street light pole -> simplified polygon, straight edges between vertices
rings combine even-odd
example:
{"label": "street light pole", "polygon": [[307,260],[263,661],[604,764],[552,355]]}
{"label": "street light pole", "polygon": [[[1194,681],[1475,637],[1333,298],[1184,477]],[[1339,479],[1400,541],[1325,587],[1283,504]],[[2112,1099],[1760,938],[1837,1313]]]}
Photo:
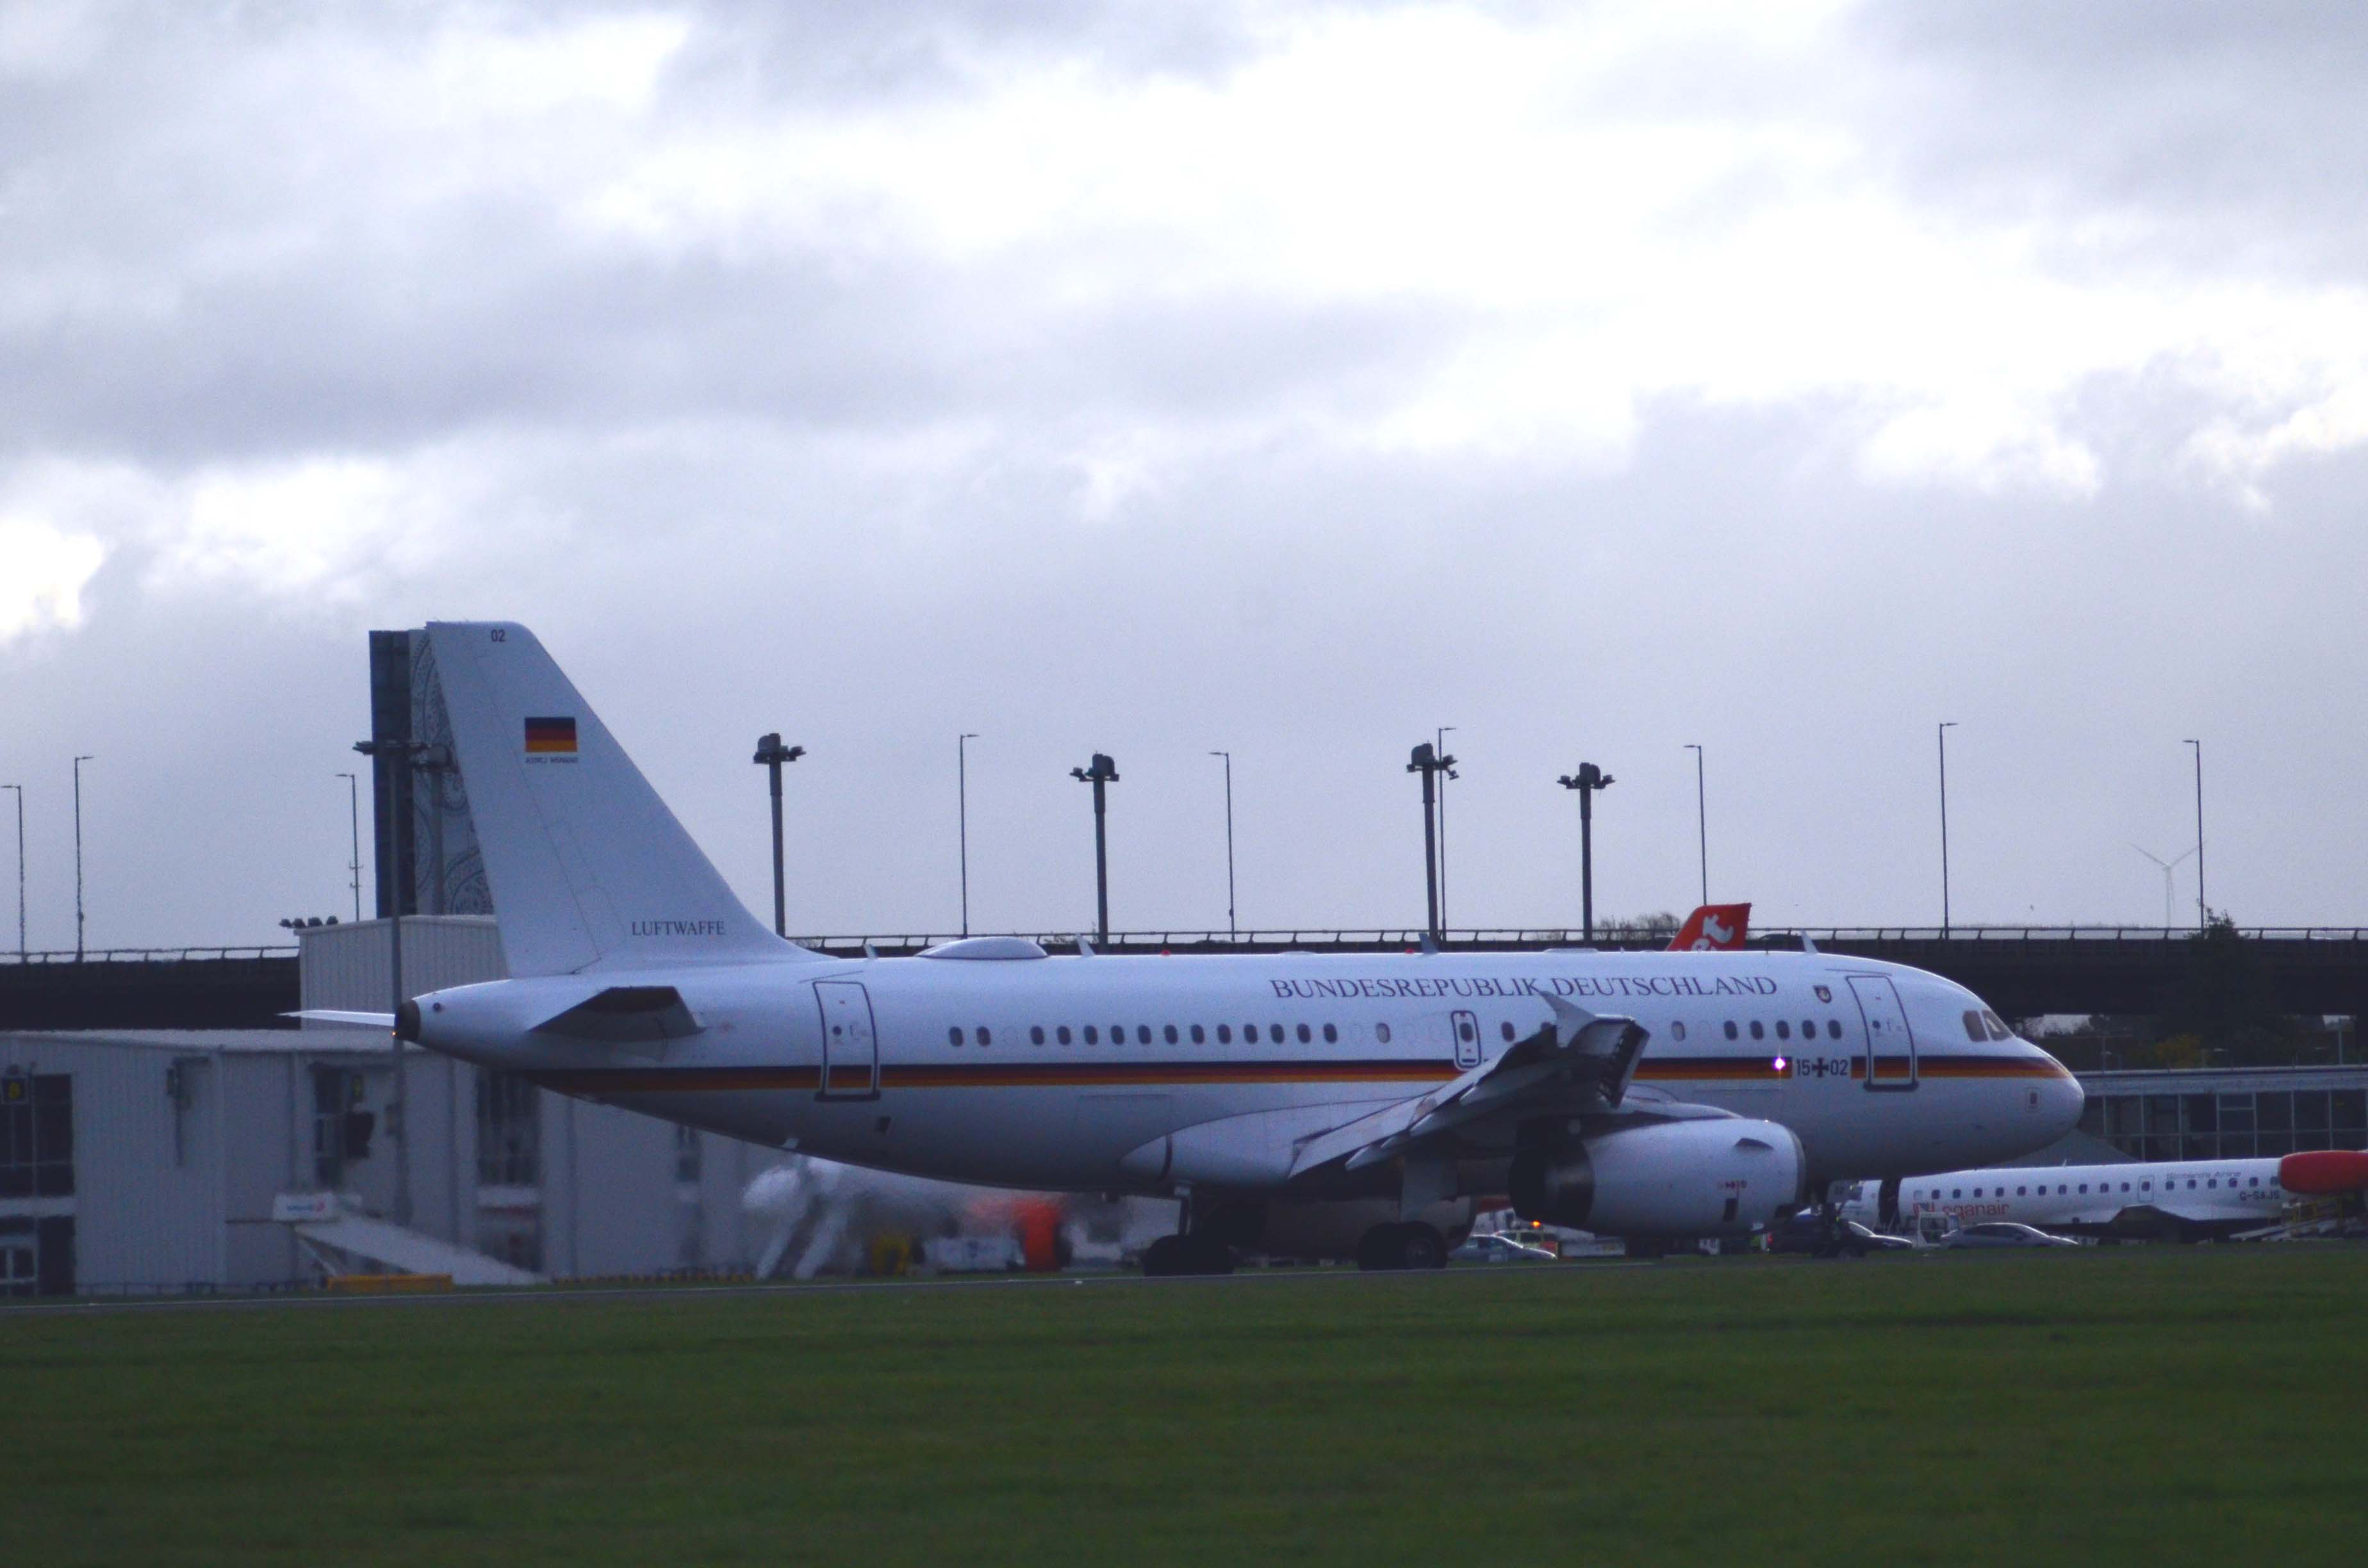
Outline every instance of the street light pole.
{"label": "street light pole", "polygon": [[80,769],[82,762],[97,759],[91,755],[81,755],[74,758],[74,816],[76,888],[76,962],[82,961],[85,954],[85,915]]}
{"label": "street light pole", "polygon": [[782,812],[781,767],[805,755],[803,746],[782,746],[780,733],[770,733],[759,737],[753,762],[769,768],[775,927],[777,936],[785,937],[785,891]]}
{"label": "street light pole", "polygon": [[1238,937],[1235,902],[1234,821],[1231,780],[1231,755],[1229,751],[1212,751],[1210,755],[1220,756],[1224,763],[1224,794],[1227,857],[1228,910],[1229,937]]}
{"label": "street light pole", "polygon": [[26,918],[23,788],[20,784],[10,784],[0,787],[17,792],[17,862],[18,892],[19,962],[23,962],[28,955]]}
{"label": "street light pole", "polygon": [[2205,898],[2204,879],[2204,861],[2203,801],[2200,739],[2189,739],[2185,743],[2193,748],[2196,803],[2197,838],[2195,850],[2198,870],[2199,933],[2205,931],[2209,924],[2208,904]]}
{"label": "street light pole", "polygon": [[958,854],[960,865],[961,905],[961,935],[967,938],[970,931],[968,911],[966,811],[966,743],[968,739],[980,737],[974,733],[962,733],[958,737]]}
{"label": "street light pole", "polygon": [[1097,939],[1107,946],[1110,938],[1105,821],[1106,815],[1106,785],[1120,780],[1113,760],[1106,754],[1093,753],[1089,767],[1072,767],[1071,777],[1092,786],[1097,870]]}
{"label": "street light pole", "polygon": [[1434,946],[1443,939],[1436,817],[1439,776],[1456,777],[1452,770],[1455,758],[1440,753],[1434,743],[1421,743],[1413,748],[1406,771],[1421,775],[1427,898],[1428,933]]}
{"label": "street light pole", "polygon": [[1706,798],[1704,781],[1703,747],[1696,744],[1688,744],[1684,748],[1695,752],[1697,760],[1698,809],[1698,835],[1701,870],[1701,904],[1708,905],[1706,834]]}
{"label": "street light pole", "polygon": [[1947,729],[1956,727],[1955,722],[1942,722],[1938,726],[1941,845],[1943,903],[1942,937],[1949,937],[1951,927],[1949,855],[1947,812],[1946,755],[1945,741]]}
{"label": "street light pole", "polygon": [[1582,763],[1575,774],[1559,778],[1557,781],[1562,787],[1578,791],[1581,809],[1582,842],[1582,896],[1584,941],[1591,946],[1593,938],[1591,873],[1591,810],[1593,794],[1610,787],[1616,780],[1591,763]]}
{"label": "street light pole", "polygon": [[[407,1094],[404,1040],[398,1032],[390,1031],[392,1086],[388,1129],[394,1158],[392,1217],[395,1224],[408,1226],[413,1217],[407,1132]],[[354,751],[383,765],[384,799],[389,804],[390,843],[399,842],[400,826],[393,815],[398,803],[408,799],[404,777],[415,761],[429,756],[435,750],[425,743],[406,738],[391,737],[355,743]],[[416,897],[416,872],[414,888],[391,881],[390,937],[391,1010],[398,1018],[406,1001],[402,947],[404,908],[407,893]]]}
{"label": "street light pole", "polygon": [[[1448,872],[1444,782],[1460,776],[1451,772],[1440,781],[1437,793],[1439,909],[1436,922],[1441,939],[1448,918]],[[1440,756],[1445,753],[1444,735],[1453,730],[1455,726],[1443,726],[1435,730],[1435,745]]]}
{"label": "street light pole", "polygon": [[336,774],[349,783],[349,811],[351,821],[351,859],[349,866],[355,921],[359,922],[360,911],[359,874],[359,870],[358,780],[357,775],[349,770]]}

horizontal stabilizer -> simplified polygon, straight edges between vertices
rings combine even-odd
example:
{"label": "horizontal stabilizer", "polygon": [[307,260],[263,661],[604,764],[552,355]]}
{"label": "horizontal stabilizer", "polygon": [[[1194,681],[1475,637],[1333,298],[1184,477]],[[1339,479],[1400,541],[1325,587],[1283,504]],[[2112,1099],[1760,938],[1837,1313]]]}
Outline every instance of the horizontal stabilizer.
{"label": "horizontal stabilizer", "polygon": [[676,987],[661,985],[611,986],[534,1026],[534,1032],[612,1043],[678,1039],[702,1032],[703,1026],[688,1007]]}
{"label": "horizontal stabilizer", "polygon": [[373,1012],[329,1009],[305,1009],[284,1013],[279,1016],[311,1022],[373,1028],[391,1032],[394,1027],[394,1016],[390,1012]]}

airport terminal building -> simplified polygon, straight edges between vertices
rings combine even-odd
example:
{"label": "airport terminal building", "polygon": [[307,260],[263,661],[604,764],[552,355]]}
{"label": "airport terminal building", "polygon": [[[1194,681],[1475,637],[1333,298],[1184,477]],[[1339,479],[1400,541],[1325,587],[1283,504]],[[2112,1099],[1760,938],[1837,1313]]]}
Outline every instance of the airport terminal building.
{"label": "airport terminal building", "polygon": [[[313,1026],[302,1029],[0,1031],[0,1291],[9,1294],[268,1290],[308,1286],[346,1268],[450,1274],[485,1282],[746,1270],[763,1247],[739,1201],[749,1182],[780,1158],[776,1151],[540,1090],[516,1077],[409,1048],[404,1059],[411,1221],[396,1225],[391,1039],[378,1030]],[[305,930],[301,961],[307,1006],[384,1010],[390,983],[385,921]],[[500,976],[499,938],[486,917],[405,920],[404,979],[414,992]]]}

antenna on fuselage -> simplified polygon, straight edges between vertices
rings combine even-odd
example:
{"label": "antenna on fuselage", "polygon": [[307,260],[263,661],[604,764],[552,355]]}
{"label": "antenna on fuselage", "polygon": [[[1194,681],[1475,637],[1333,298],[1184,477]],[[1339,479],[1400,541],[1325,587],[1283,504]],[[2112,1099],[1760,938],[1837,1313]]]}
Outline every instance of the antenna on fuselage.
{"label": "antenna on fuselage", "polygon": [[1079,956],[1088,958],[1097,956],[1096,950],[1089,939],[1081,935],[1076,939]]}
{"label": "antenna on fuselage", "polygon": [[1805,954],[1816,955],[1820,952],[1811,937],[1804,931],[1799,934],[1800,950]]}

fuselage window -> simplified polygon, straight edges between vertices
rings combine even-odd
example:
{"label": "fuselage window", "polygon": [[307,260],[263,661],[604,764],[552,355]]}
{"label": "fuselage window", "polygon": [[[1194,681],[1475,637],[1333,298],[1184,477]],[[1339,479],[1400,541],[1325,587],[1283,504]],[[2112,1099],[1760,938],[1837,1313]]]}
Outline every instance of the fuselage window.
{"label": "fuselage window", "polygon": [[1244,1040],[1248,1043],[1258,1043],[1259,1040],[1258,1027],[1253,1023],[1244,1025],[1242,1033]]}
{"label": "fuselage window", "polygon": [[1516,1032],[1514,1024],[1509,1020],[1505,1020],[1500,1025],[1500,1036],[1503,1040],[1509,1042],[1515,1039]]}
{"label": "fuselage window", "polygon": [[1843,1030],[1840,1022],[1836,1019],[1828,1019],[1827,1024],[1828,1038],[1838,1040],[1843,1037]]}
{"label": "fuselage window", "polygon": [[1112,1026],[1110,1032],[1110,1042],[1114,1045],[1123,1045],[1126,1040],[1126,1030],[1124,1026]]}
{"label": "fuselage window", "polygon": [[2083,1183],[2078,1185],[2078,1191],[2082,1194],[2087,1194],[2089,1191],[2089,1184]]}
{"label": "fuselage window", "polygon": [[1331,1023],[1326,1023],[1322,1029],[1323,1037],[1326,1043],[1337,1043],[1338,1036],[1337,1027]]}
{"label": "fuselage window", "polygon": [[1951,1194],[1952,1199],[1962,1199],[1963,1195],[1962,1189],[1952,1188]]}
{"label": "fuselage window", "polygon": [[1386,1022],[1378,1022],[1375,1026],[1375,1031],[1377,1041],[1383,1044],[1388,1044],[1391,1040],[1391,1030]]}
{"label": "fuselage window", "polygon": [[1083,1028],[1083,1042],[1090,1046],[1099,1043],[1099,1032],[1097,1027],[1088,1025]]}
{"label": "fuselage window", "polygon": [[1065,1046],[1072,1043],[1072,1032],[1069,1026],[1057,1026],[1056,1036],[1059,1044]]}
{"label": "fuselage window", "polygon": [[1681,1021],[1673,1021],[1671,1026],[1673,1039],[1682,1042],[1687,1037],[1687,1026]]}
{"label": "fuselage window", "polygon": [[1791,1036],[1791,1027],[1789,1021],[1781,1019],[1775,1025],[1777,1039],[1782,1040],[1789,1040]]}
{"label": "fuselage window", "polygon": [[2206,1184],[2207,1188],[2216,1188],[2216,1177],[2211,1179],[2207,1179]]}
{"label": "fuselage window", "polygon": [[1190,1026],[1190,1038],[1191,1042],[1195,1044],[1201,1044],[1206,1042],[1206,1036],[1203,1027],[1198,1024]]}
{"label": "fuselage window", "polygon": [[1232,1029],[1230,1025],[1220,1024],[1217,1028],[1216,1032],[1218,1042],[1224,1044],[1230,1044],[1232,1040]]}
{"label": "fuselage window", "polygon": [[1298,1040],[1304,1044],[1312,1042],[1312,1030],[1309,1025],[1303,1023],[1296,1027],[1296,1033]]}
{"label": "fuselage window", "polygon": [[1137,1026],[1137,1038],[1138,1043],[1147,1045],[1151,1043],[1153,1039],[1153,1032],[1149,1026]]}
{"label": "fuselage window", "polygon": [[1166,1043],[1172,1045],[1178,1043],[1179,1038],[1178,1028],[1175,1026],[1170,1024],[1164,1027],[1164,1039]]}
{"label": "fuselage window", "polygon": [[1282,1043],[1286,1038],[1284,1026],[1278,1024],[1269,1024],[1269,1037],[1271,1041],[1278,1044]]}
{"label": "fuselage window", "polygon": [[975,1032],[978,1045],[983,1048],[991,1046],[991,1032],[989,1028],[985,1026],[980,1026]]}
{"label": "fuselage window", "polygon": [[1816,1036],[1816,1021],[1812,1019],[1804,1019],[1801,1025],[1801,1033],[1804,1040],[1814,1040]]}
{"label": "fuselage window", "polygon": [[2016,1190],[2016,1196],[2021,1197],[2027,1196],[2026,1187],[2019,1185]]}
{"label": "fuselage window", "polygon": [[949,1031],[950,1043],[957,1048],[964,1044],[963,1036],[963,1030],[959,1027],[951,1027]]}
{"label": "fuselage window", "polygon": [[1738,1039],[1738,1030],[1736,1023],[1732,1020],[1728,1020],[1724,1023],[1724,1032],[1726,1039],[1733,1040]]}
{"label": "fuselage window", "polygon": [[1755,1040],[1760,1040],[1765,1038],[1765,1029],[1761,1021],[1754,1019],[1749,1023],[1749,1030],[1751,1037]]}
{"label": "fuselage window", "polygon": [[1046,1041],[1045,1031],[1042,1026],[1031,1026],[1030,1032],[1031,1043],[1042,1047]]}

